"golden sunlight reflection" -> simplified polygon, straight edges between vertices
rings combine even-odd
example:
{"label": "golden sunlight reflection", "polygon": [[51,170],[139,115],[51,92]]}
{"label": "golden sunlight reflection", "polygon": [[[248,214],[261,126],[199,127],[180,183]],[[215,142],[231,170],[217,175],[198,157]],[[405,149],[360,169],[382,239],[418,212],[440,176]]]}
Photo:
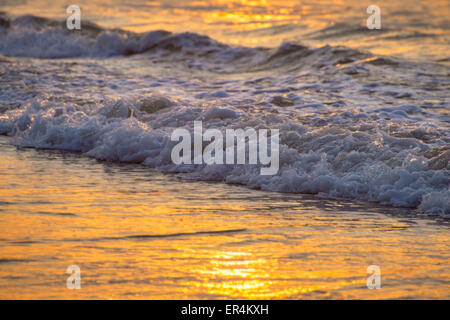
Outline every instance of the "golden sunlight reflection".
{"label": "golden sunlight reflection", "polygon": [[[158,151],[157,132],[163,132],[162,143],[174,126],[187,125],[187,119],[213,116],[208,125],[276,124],[289,131],[279,175],[252,185],[253,177],[246,173],[241,177],[217,175],[221,180],[245,183],[264,190],[251,190],[238,185],[187,180],[141,165],[103,162],[78,154],[16,147],[12,138],[0,136],[0,299],[321,299],[377,299],[450,298],[450,237],[448,222],[422,215],[410,208],[393,208],[355,201],[332,200],[301,194],[284,194],[266,191],[317,192],[331,188],[327,196],[345,196],[397,205],[419,203],[423,193],[398,204],[387,192],[370,189],[374,171],[404,173],[403,155],[414,149],[419,153],[408,161],[422,162],[420,152],[435,143],[429,151],[440,148],[443,128],[435,126],[430,114],[450,115],[444,96],[448,77],[444,63],[448,63],[450,5],[445,0],[404,2],[396,0],[383,2],[382,30],[370,31],[365,27],[366,9],[373,0],[210,0],[147,0],[77,0],[84,18],[104,28],[124,29],[109,37],[110,30],[99,30],[78,43],[96,43],[103,55],[71,58],[43,59],[2,55],[2,75],[12,80],[3,81],[12,97],[21,103],[0,107],[13,116],[0,115],[1,129],[32,146],[54,146],[53,139],[77,145],[70,150],[89,150],[92,155],[105,145],[105,159],[151,159]],[[67,18],[66,1],[26,0],[0,3],[0,10],[16,16],[30,14],[63,20]],[[226,44],[273,48],[254,50],[208,45],[197,53],[197,37],[186,47],[183,34],[175,46],[169,35],[155,45],[152,38],[132,34],[157,30],[203,34]],[[122,123],[140,122],[145,129],[123,158],[119,146],[126,135],[136,138]],[[82,274],[82,290],[74,291],[65,288],[68,265],[80,266]],[[384,290],[367,290],[367,266],[380,265]],[[383,59],[383,55],[413,57],[416,62],[431,56],[429,66],[405,63],[406,68],[395,71],[396,59]],[[124,103],[124,118],[109,117],[109,93]],[[66,30],[56,29],[55,49],[67,43],[71,52],[72,33],[66,40]],[[285,41],[316,47],[328,46],[323,56],[316,51],[287,45],[277,49]],[[418,182],[427,176],[446,186],[435,168],[416,177]],[[405,182],[405,188],[391,189],[389,193],[402,192],[412,184],[383,175],[389,186]],[[161,95],[144,113],[147,95]],[[428,124],[420,130],[412,129],[420,117]],[[89,121],[85,128],[76,126],[78,115]],[[448,159],[446,152],[436,164],[445,169]],[[108,124],[107,133],[93,125],[103,121]],[[25,40],[33,38],[33,32],[16,33]],[[413,110],[417,111],[383,111],[395,106]],[[77,111],[56,117],[56,109]],[[52,25],[44,25],[41,31],[45,38]],[[360,147],[374,151],[369,155],[356,151]],[[429,22],[425,28],[421,18],[426,12]],[[357,138],[377,133],[375,140]],[[332,171],[349,163],[348,171]],[[19,45],[20,53],[26,55],[26,45]],[[437,77],[426,68],[440,70]],[[317,141],[313,133],[325,133]],[[359,158],[369,161],[361,167]],[[133,107],[144,115],[135,116]],[[387,142],[393,147],[381,150]],[[328,163],[328,155],[337,161]]]}
{"label": "golden sunlight reflection", "polygon": [[[446,229],[420,220],[397,219],[394,215],[369,214],[368,208],[346,211],[343,203],[328,201],[334,211],[323,211],[324,200],[317,201],[295,195],[266,193],[233,186],[184,181],[157,173],[141,166],[108,164],[76,156],[43,151],[20,150],[2,145],[3,155],[0,161],[0,174],[5,178],[0,185],[1,230],[0,253],[3,262],[0,271],[0,298],[80,298],[193,299],[216,298],[250,299],[347,298],[399,298],[409,294],[410,287],[415,281],[421,289],[420,295],[443,297],[449,293],[445,286],[435,286],[449,281],[448,258],[449,234]],[[384,290],[368,290],[365,286],[367,265],[381,264],[383,272]],[[82,289],[76,292],[65,289],[66,267],[77,264],[82,270]]]}
{"label": "golden sunlight reflection", "polygon": [[[328,45],[343,45],[361,49],[367,49],[377,54],[395,54],[409,56],[433,55],[444,56],[448,50],[449,30],[444,28],[450,11],[447,1],[432,1],[416,0],[405,9],[403,1],[391,1],[382,3],[383,26],[381,32],[371,32],[365,28],[367,16],[366,8],[373,3],[369,0],[304,1],[294,0],[268,1],[258,0],[186,0],[182,5],[177,1],[172,0],[127,2],[119,0],[93,1],[87,0],[79,0],[78,4],[82,10],[84,18],[109,28],[119,28],[136,32],[143,32],[160,29],[175,32],[194,32],[207,35],[222,42],[239,45],[273,47],[280,45],[284,41],[301,41],[309,45],[317,46]],[[44,0],[35,1],[25,1],[12,5],[0,5],[0,9],[13,14],[32,14],[54,18],[65,19],[64,1],[49,2]],[[424,30],[422,24],[416,23],[426,14],[433,23]],[[427,35],[418,42],[414,35]],[[423,49],[426,41],[428,50]]]}

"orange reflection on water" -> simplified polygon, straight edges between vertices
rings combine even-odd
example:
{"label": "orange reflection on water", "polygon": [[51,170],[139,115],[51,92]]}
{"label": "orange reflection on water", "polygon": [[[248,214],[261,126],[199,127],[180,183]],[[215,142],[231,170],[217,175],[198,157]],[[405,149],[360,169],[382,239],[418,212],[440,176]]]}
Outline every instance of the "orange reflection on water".
{"label": "orange reflection on water", "polygon": [[[96,1],[92,0],[78,0],[78,5],[82,8],[83,18],[109,28],[119,28],[136,32],[143,32],[160,29],[176,32],[193,32],[207,35],[222,42],[247,46],[276,47],[284,41],[301,41],[311,46],[334,45],[343,45],[380,54],[398,55],[417,58],[442,57],[446,58],[450,34],[446,26],[450,9],[447,1],[433,0],[435,1],[415,0],[406,9],[403,1],[396,0],[379,4],[382,8],[382,31],[366,30],[367,7],[373,3],[369,0],[302,1],[296,0],[267,1],[261,0],[187,0],[181,4],[171,0],[152,1],[133,3],[117,0]],[[37,0],[10,5],[3,5],[0,9],[15,14],[32,14],[61,19],[67,18],[64,1],[56,1]]]}
{"label": "orange reflection on water", "polygon": [[[311,199],[296,195],[270,193],[222,184],[182,181],[170,176],[164,176],[143,166],[108,164],[78,156],[45,151],[17,150],[11,146],[0,145],[2,153],[0,162],[0,202],[0,298],[18,299],[86,298],[95,299],[194,299],[217,298],[244,299],[354,298],[449,297],[449,236],[448,228],[424,221],[380,214],[372,207],[350,210],[338,202]],[[384,290],[369,290],[365,287],[367,265],[381,265]],[[66,290],[66,268],[71,264],[79,265],[82,275],[82,289]],[[325,204],[334,210],[322,210]]]}

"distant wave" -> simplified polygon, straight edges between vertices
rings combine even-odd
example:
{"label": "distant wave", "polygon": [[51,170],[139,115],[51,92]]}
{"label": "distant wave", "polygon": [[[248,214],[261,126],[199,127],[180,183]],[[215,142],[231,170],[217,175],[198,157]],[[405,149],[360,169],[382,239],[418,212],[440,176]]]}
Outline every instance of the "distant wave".
{"label": "distant wave", "polygon": [[81,30],[68,30],[64,21],[59,21],[28,15],[13,18],[3,15],[0,19],[0,53],[9,56],[14,56],[44,58],[97,57],[107,57],[121,55],[129,55],[143,52],[154,49],[161,49],[175,52],[183,50],[193,49],[206,51],[223,49],[227,47],[207,37],[191,33],[173,34],[167,31],[154,31],[138,34],[117,29],[105,29],[89,22],[83,22]]}
{"label": "distant wave", "polygon": [[273,49],[263,48],[250,48],[235,46],[230,46],[216,41],[206,36],[188,32],[176,34],[166,31],[152,31],[139,34],[118,29],[108,29],[102,28],[90,22],[82,22],[82,30],[68,30],[64,21],[59,21],[28,15],[12,18],[6,15],[0,15],[0,53],[7,56],[30,57],[51,59],[56,58],[64,58],[85,57],[92,58],[101,57],[124,56],[152,51],[163,51],[167,54],[181,54],[187,57],[220,58],[220,62],[234,62],[243,58],[252,59],[260,65],[273,63],[280,60],[289,55],[292,60],[314,54],[319,55],[324,55],[336,53],[337,58],[366,57],[368,53],[363,53],[353,49],[346,48],[344,53],[343,48],[326,46],[320,50],[308,48],[300,45],[287,42],[278,48]]}
{"label": "distant wave", "polygon": [[[237,46],[231,46],[216,41],[206,36],[188,32],[175,34],[167,31],[155,31],[139,34],[116,29],[104,29],[90,22],[84,22],[81,30],[73,31],[67,30],[64,22],[28,15],[11,19],[6,16],[0,16],[0,53],[6,56],[29,57],[50,59],[67,58],[100,58],[118,56],[125,56],[148,52],[157,57],[171,55],[176,59],[194,59],[214,65],[227,65],[232,69],[255,71],[283,67],[293,67],[307,64],[320,69],[326,65],[344,64],[373,56],[369,53],[340,46],[326,46],[319,48],[311,48],[295,43],[285,42],[277,48],[252,48]],[[367,63],[376,64],[396,64],[395,60],[387,57],[382,58],[378,57]],[[358,72],[355,67],[349,72]]]}

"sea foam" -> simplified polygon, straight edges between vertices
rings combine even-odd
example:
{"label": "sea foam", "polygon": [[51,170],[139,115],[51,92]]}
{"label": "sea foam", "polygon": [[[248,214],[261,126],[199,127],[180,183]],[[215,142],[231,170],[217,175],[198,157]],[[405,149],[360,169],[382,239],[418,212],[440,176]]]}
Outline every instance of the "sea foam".
{"label": "sea foam", "polygon": [[[447,126],[450,120],[443,110],[448,109],[448,68],[442,65],[418,63],[337,46],[309,47],[296,43],[285,43],[277,48],[248,48],[223,44],[207,37],[191,33],[174,34],[164,31],[135,34],[119,30],[107,30],[90,24],[80,33],[69,33],[60,22],[23,15],[0,26],[0,53],[4,55],[0,62],[0,134],[12,136],[14,143],[20,146],[76,151],[101,160],[140,163],[189,179],[221,181],[269,191],[315,194],[320,197],[364,200],[392,206],[416,208],[424,212],[446,216],[450,215],[450,131]],[[260,165],[238,165],[174,164],[170,158],[174,142],[169,138],[175,129],[183,128],[192,132],[194,121],[202,121],[204,129],[218,129],[223,133],[228,129],[278,129],[280,133],[280,161],[278,174],[271,176],[260,176]],[[23,59],[22,56],[53,59]]]}
{"label": "sea foam", "polygon": [[[127,112],[116,112],[117,102],[100,105],[87,112],[74,108],[55,108],[52,102],[34,100],[20,109],[7,112],[0,117],[0,133],[14,136],[17,144],[22,146],[68,150],[82,152],[89,156],[104,160],[139,163],[154,167],[164,172],[180,173],[184,178],[218,181],[246,185],[252,188],[281,192],[309,193],[324,197],[366,200],[388,205],[418,208],[426,212],[448,215],[450,211],[448,187],[450,183],[449,164],[438,169],[429,168],[445,149],[428,158],[423,155],[431,148],[420,141],[409,138],[394,138],[383,133],[375,126],[367,128],[364,123],[356,124],[351,129],[332,125],[317,127],[307,127],[285,119],[281,123],[275,118],[266,122],[256,118],[246,119],[249,115],[238,112],[231,107],[216,110],[217,116],[212,118],[210,109],[190,109],[183,119],[183,106],[174,106],[162,109],[154,120],[145,123],[139,120],[143,114],[137,101],[129,101],[127,105],[133,112],[133,116]],[[173,124],[182,125],[188,130],[192,130],[192,118],[204,121],[204,127],[218,128],[224,131],[230,123],[226,120],[230,114],[233,119],[233,126],[238,128],[257,123],[262,127],[276,127],[280,129],[280,170],[276,176],[259,176],[259,165],[176,165],[172,163],[170,155],[175,142],[169,140],[174,127],[167,126],[155,128],[159,118],[173,118]]]}

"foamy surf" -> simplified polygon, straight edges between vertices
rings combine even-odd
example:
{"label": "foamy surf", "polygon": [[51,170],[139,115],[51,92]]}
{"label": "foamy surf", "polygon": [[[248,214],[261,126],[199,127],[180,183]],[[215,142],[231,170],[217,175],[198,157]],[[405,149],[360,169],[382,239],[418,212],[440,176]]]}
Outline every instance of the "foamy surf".
{"label": "foamy surf", "polygon": [[[30,16],[10,18],[4,16],[0,34],[0,53],[4,55],[1,61],[0,133],[14,137],[14,143],[20,146],[76,151],[101,160],[140,163],[189,179],[221,181],[269,191],[314,194],[320,197],[370,201],[392,206],[416,208],[424,212],[448,217],[450,213],[450,142],[447,92],[449,84],[448,67],[439,64],[419,63],[339,46],[308,47],[298,43],[288,42],[277,48],[252,48],[231,46],[194,33],[173,34],[162,30],[141,34],[105,29],[92,25],[79,34],[66,31],[62,23]],[[174,165],[170,156],[174,143],[169,137],[177,127],[192,131],[194,121],[202,121],[204,129],[271,128],[280,130],[280,168],[275,176],[261,176],[259,165]],[[45,58],[50,60],[22,58]]]}

